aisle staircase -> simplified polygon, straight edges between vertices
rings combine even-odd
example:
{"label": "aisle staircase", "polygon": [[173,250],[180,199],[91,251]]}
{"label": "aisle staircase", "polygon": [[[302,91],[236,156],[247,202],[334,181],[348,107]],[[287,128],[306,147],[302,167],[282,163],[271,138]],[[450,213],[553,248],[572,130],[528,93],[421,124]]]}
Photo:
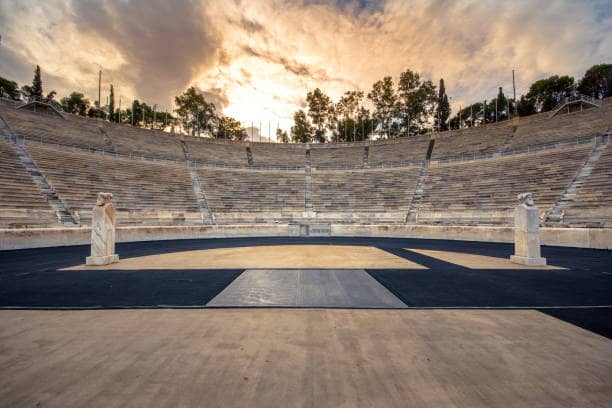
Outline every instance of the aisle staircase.
{"label": "aisle staircase", "polygon": [[196,168],[193,162],[191,161],[187,145],[185,141],[181,140],[182,149],[186,160],[194,191],[202,217],[202,224],[213,225],[216,223],[213,215],[209,208],[207,199],[203,190],[201,184]]}
{"label": "aisle staircase", "polygon": [[305,155],[305,212],[310,214],[313,210],[312,201],[312,182],[311,167],[310,148],[307,148]]}
{"label": "aisle staircase", "polygon": [[77,217],[69,211],[58,195],[53,186],[49,184],[28,153],[22,145],[23,139],[18,138],[11,130],[7,123],[0,116],[0,131],[10,141],[13,148],[20,160],[22,164],[45,199],[51,207],[56,212],[59,221],[63,226],[70,227],[78,227],[79,223]]}
{"label": "aisle staircase", "polygon": [[544,221],[544,225],[553,227],[558,226],[563,223],[564,215],[566,208],[570,207],[575,198],[578,190],[579,190],[586,179],[591,173],[595,164],[599,159],[608,142],[608,135],[601,138],[597,138],[596,144],[590,155],[583,165],[578,171],[575,176],[562,195],[552,208],[547,213]]}
{"label": "aisle staircase", "polygon": [[416,224],[418,212],[423,194],[424,187],[427,177],[428,173],[429,161],[424,161],[421,168],[419,176],[406,217],[406,224]]}

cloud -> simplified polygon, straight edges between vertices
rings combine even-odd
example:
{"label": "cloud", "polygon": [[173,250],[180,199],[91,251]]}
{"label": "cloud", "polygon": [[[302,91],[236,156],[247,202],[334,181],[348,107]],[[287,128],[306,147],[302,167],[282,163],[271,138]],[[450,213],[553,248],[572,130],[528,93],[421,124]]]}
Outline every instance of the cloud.
{"label": "cloud", "polygon": [[570,0],[464,1],[435,0],[333,1],[264,0],[255,2],[228,1],[88,0],[61,1],[5,0],[0,3],[0,26],[4,32],[0,55],[0,75],[11,75],[21,83],[30,82],[34,63],[40,63],[49,85],[64,93],[74,89],[85,91],[91,99],[97,98],[97,70],[102,66],[105,85],[112,80],[124,98],[137,97],[162,106],[190,84],[197,85],[220,110],[246,122],[265,120],[279,121],[285,129],[289,127],[294,111],[303,106],[306,92],[320,86],[336,101],[348,89],[368,91],[374,82],[387,74],[396,78],[407,68],[420,72],[423,78],[437,81],[444,77],[453,107],[494,96],[500,85],[510,94],[512,73],[515,68],[519,95],[535,80],[553,74],[568,74],[579,78],[588,67],[596,63],[608,62],[612,51],[612,17],[609,0],[575,1]]}

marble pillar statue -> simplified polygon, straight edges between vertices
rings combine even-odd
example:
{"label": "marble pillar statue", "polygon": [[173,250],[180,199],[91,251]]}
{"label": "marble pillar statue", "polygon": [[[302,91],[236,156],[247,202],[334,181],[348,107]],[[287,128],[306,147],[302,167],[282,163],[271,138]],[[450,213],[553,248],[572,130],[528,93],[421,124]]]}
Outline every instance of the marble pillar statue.
{"label": "marble pillar statue", "polygon": [[95,206],[92,211],[91,251],[91,256],[86,258],[86,265],[105,265],[118,262],[119,258],[115,251],[115,210],[112,203],[112,193],[106,193],[100,192],[97,197],[97,201]]}
{"label": "marble pillar statue", "polygon": [[519,203],[515,210],[515,254],[510,257],[510,260],[515,263],[532,266],[541,266],[546,265],[546,259],[541,257],[540,248],[539,223],[539,211],[534,202],[532,193],[525,193],[518,196]]}

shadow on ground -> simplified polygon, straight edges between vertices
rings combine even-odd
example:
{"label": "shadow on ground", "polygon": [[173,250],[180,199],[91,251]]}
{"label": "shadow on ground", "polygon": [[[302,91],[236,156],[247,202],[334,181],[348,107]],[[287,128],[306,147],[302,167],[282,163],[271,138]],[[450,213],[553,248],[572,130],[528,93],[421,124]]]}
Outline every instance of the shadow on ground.
{"label": "shadow on ground", "polygon": [[[403,249],[407,248],[441,250],[507,258],[512,253],[513,245],[457,241],[381,238],[331,238],[243,238],[166,241],[118,244],[117,251],[123,259],[148,255],[202,249],[288,244],[347,245],[373,246],[422,265],[429,269],[368,269],[368,273],[409,307],[418,308],[525,308],[534,309],[605,336],[612,338],[612,251],[569,248],[543,247],[543,254],[551,264],[567,268],[562,270],[503,270],[489,269],[475,270]],[[190,270],[60,270],[83,263],[90,249],[86,246],[0,251],[0,308],[106,308],[203,307],[243,272],[237,269],[227,270],[194,269]]]}

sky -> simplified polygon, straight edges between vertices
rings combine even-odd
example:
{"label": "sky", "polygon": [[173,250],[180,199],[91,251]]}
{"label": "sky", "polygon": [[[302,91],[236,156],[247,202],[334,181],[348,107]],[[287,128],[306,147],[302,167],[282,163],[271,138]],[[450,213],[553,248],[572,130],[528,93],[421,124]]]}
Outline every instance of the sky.
{"label": "sky", "polygon": [[31,82],[35,65],[41,66],[45,91],[56,90],[62,97],[74,90],[85,93],[92,102],[97,99],[98,70],[102,70],[102,95],[107,95],[109,83],[114,85],[117,102],[120,97],[124,106],[135,98],[157,105],[160,111],[173,109],[173,97],[194,84],[220,111],[244,122],[277,121],[285,130],[291,125],[293,113],[304,106],[306,93],[319,86],[335,100],[348,90],[369,91],[374,82],[388,75],[396,82],[401,72],[408,68],[437,83],[443,77],[452,108],[495,96],[500,85],[508,96],[512,94],[512,69],[516,70],[517,95],[524,93],[533,81],[554,74],[567,74],[579,79],[592,64],[612,62],[612,0],[479,0],[475,1],[423,0],[352,1],[226,0],[216,1],[186,0],[0,0],[0,75],[15,80],[21,85]]}

